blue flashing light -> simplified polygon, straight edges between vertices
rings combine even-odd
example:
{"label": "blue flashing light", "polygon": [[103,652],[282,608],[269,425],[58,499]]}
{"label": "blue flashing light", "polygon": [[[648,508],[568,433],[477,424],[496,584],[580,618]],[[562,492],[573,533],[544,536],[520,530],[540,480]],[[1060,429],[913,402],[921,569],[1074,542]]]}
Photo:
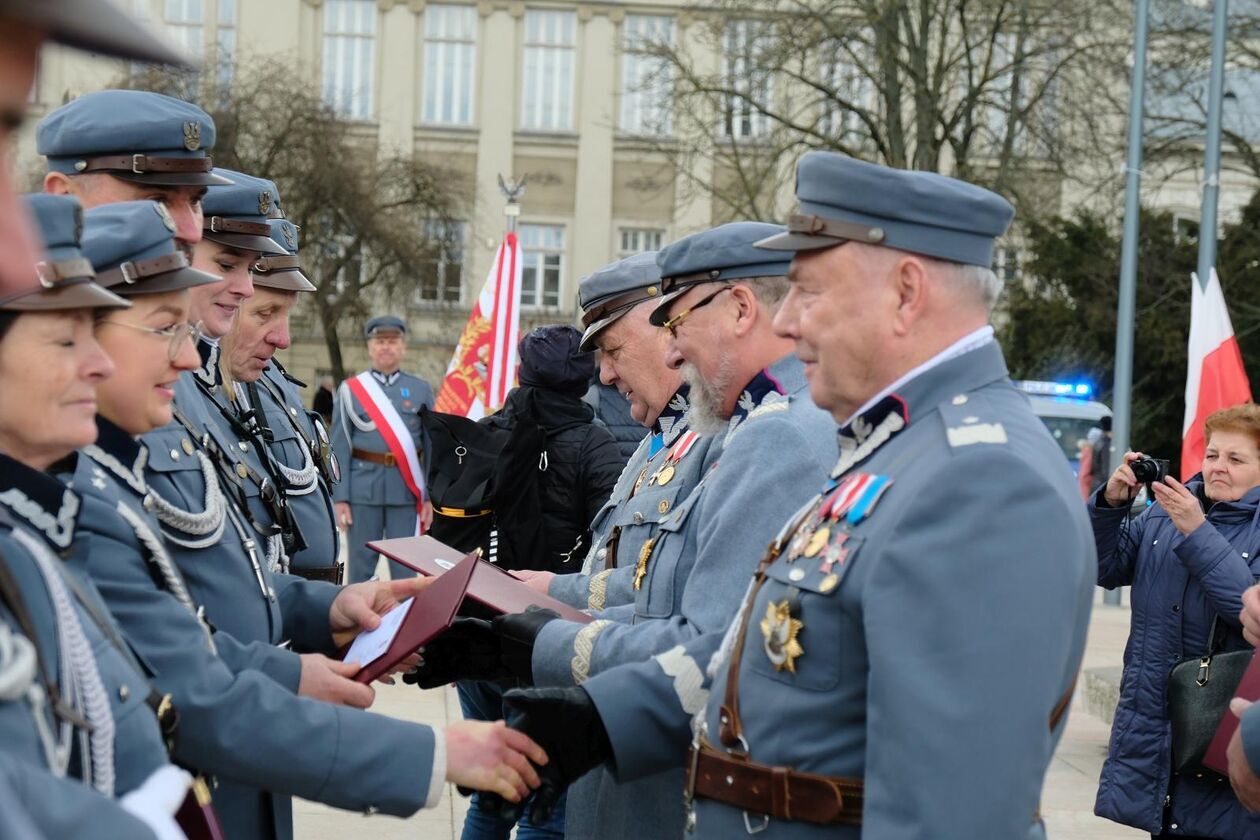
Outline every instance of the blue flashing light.
{"label": "blue flashing light", "polygon": [[1089,383],[1081,382],[1060,382],[1025,380],[1015,381],[1016,387],[1027,393],[1045,396],[1060,397],[1085,400],[1091,398],[1093,394],[1093,388]]}

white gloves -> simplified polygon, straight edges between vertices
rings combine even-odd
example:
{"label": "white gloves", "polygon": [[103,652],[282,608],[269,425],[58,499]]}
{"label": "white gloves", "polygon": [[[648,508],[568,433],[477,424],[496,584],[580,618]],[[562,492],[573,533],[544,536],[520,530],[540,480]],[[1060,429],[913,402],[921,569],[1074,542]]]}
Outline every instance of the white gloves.
{"label": "white gloves", "polygon": [[171,764],[167,764],[154,771],[141,785],[119,799],[119,803],[124,809],[143,822],[151,829],[159,840],[187,840],[185,835],[175,820],[175,815],[183,802],[192,784],[192,777],[185,771]]}

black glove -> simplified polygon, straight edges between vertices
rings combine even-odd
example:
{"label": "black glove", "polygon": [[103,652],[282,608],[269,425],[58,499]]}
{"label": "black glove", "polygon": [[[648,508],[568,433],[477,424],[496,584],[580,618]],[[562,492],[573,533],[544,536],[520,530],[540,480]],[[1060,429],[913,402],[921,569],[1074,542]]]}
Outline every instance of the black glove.
{"label": "black glove", "polygon": [[[504,712],[508,725],[526,734],[547,752],[549,760],[545,766],[537,768],[541,781],[530,806],[531,820],[538,825],[549,820],[559,798],[571,783],[612,758],[612,748],[603,722],[589,694],[581,687],[539,688],[508,691],[503,698]],[[483,794],[480,801],[482,809],[519,821],[524,803],[510,803],[495,794]]]}
{"label": "black glove", "polygon": [[524,686],[533,686],[532,665],[532,652],[537,636],[545,624],[560,617],[554,610],[530,606],[524,613],[499,615],[490,623],[499,638],[501,665]]}
{"label": "black glove", "polygon": [[446,631],[426,644],[421,652],[422,662],[416,668],[403,674],[402,678],[405,683],[416,685],[423,689],[430,689],[460,680],[506,681],[512,685],[516,684],[511,673],[501,664],[499,635],[489,622],[477,619],[460,618]]}

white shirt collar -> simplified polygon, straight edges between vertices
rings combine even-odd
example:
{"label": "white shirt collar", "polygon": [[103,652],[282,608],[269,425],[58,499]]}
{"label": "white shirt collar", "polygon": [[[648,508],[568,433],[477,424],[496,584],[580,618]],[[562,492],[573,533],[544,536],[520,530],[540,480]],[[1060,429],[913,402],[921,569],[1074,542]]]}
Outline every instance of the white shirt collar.
{"label": "white shirt collar", "polygon": [[963,337],[931,358],[905,374],[871,398],[841,424],[842,428],[848,427],[856,417],[861,415],[887,396],[893,393],[906,383],[949,360],[981,347],[995,340],[993,325],[987,324]]}

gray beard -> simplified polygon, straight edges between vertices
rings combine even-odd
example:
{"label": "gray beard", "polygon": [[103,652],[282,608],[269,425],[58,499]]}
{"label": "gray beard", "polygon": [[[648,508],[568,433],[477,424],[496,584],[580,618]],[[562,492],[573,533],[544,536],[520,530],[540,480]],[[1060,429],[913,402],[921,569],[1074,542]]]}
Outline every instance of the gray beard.
{"label": "gray beard", "polygon": [[730,417],[723,410],[724,396],[734,377],[733,363],[728,357],[724,357],[719,364],[719,369],[711,380],[704,378],[695,366],[685,362],[681,369],[684,380],[690,387],[689,427],[698,433],[705,436],[716,434],[728,428]]}

